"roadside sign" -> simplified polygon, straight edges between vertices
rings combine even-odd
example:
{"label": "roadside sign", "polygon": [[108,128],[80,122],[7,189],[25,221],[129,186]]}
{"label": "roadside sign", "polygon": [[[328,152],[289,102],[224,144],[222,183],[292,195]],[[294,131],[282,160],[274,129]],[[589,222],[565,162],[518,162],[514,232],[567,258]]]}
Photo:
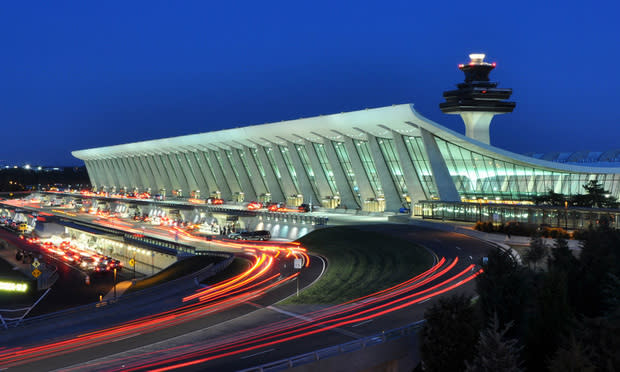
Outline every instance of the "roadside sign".
{"label": "roadside sign", "polygon": [[129,260],[129,265],[133,267],[134,265],[135,267],[135,261],[133,258]]}
{"label": "roadside sign", "polygon": [[40,263],[37,258],[34,258],[34,259],[31,265],[32,265],[34,269],[37,269],[40,265]]}
{"label": "roadside sign", "polygon": [[303,260],[300,258],[296,258],[298,259],[294,259],[294,269],[301,269],[303,265]]}
{"label": "roadside sign", "polygon": [[34,269],[31,274],[33,275],[33,277],[37,278],[43,273],[40,270],[36,269]]}

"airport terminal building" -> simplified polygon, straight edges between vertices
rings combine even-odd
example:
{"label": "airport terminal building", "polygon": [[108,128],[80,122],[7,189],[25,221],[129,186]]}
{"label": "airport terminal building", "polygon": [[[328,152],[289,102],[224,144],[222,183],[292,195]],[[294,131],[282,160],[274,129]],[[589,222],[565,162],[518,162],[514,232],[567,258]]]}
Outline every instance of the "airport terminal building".
{"label": "airport terminal building", "polygon": [[[488,80],[488,74],[496,65],[484,62],[484,55],[471,55],[473,61],[460,67],[467,77],[457,90],[444,92],[446,101],[439,106],[445,113],[462,115],[466,125],[466,136],[448,129],[420,115],[411,104],[404,104],[169,138],[76,151],[72,154],[85,162],[92,185],[98,189],[136,191],[147,191],[171,196],[198,197],[216,196],[233,201],[282,201],[292,206],[304,203],[319,204],[326,208],[346,208],[372,212],[397,211],[404,206],[417,206],[419,201],[431,201],[518,204],[530,204],[534,196],[552,191],[566,195],[584,194],[583,184],[597,179],[612,196],[620,198],[620,151],[598,153],[596,159],[601,164],[560,162],[516,154],[491,146],[488,129],[493,115],[511,112],[516,104],[505,101],[511,95],[511,89],[501,89]],[[583,153],[578,161],[588,160]]]}

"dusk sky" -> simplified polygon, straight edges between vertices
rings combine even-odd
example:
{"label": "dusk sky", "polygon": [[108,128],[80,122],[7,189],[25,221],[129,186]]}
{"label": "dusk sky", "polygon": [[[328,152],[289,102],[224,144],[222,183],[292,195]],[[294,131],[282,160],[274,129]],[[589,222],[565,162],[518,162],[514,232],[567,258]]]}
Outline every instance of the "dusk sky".
{"label": "dusk sky", "polygon": [[517,153],[580,150],[602,151],[620,148],[620,31],[618,2],[561,2],[554,6],[531,2],[412,1],[402,2],[222,2],[88,1],[52,2],[4,2],[0,14],[2,53],[0,59],[0,110],[2,126],[0,165],[75,165],[83,163],[69,154],[73,150],[125,143],[411,102],[422,115],[464,134],[461,117],[443,114],[438,108],[443,92],[464,79],[456,65],[468,62],[470,52],[486,52],[488,62],[498,62],[490,77],[502,88],[513,88],[514,113],[495,117],[491,125],[491,144]]}

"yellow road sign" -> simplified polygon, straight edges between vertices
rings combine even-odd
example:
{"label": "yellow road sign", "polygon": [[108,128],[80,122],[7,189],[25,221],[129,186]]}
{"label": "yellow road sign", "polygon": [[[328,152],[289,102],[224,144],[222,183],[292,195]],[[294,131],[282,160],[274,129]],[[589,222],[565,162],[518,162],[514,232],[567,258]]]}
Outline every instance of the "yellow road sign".
{"label": "yellow road sign", "polygon": [[133,267],[135,264],[135,260],[132,258],[131,260],[130,258],[129,265]]}
{"label": "yellow road sign", "polygon": [[32,272],[33,277],[38,278],[41,274],[42,272],[40,270],[36,269],[35,268]]}
{"label": "yellow road sign", "polygon": [[35,258],[32,264],[32,265],[36,270],[40,265],[40,261],[39,263],[38,259]]}

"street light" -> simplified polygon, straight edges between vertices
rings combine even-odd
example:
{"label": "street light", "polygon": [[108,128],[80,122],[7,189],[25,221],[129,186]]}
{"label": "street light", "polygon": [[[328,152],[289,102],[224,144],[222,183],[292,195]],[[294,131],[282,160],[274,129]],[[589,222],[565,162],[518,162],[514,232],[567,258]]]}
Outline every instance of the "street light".
{"label": "street light", "polygon": [[114,299],[116,300],[117,295],[116,292],[116,282],[117,268],[115,268],[113,269],[114,273]]}

